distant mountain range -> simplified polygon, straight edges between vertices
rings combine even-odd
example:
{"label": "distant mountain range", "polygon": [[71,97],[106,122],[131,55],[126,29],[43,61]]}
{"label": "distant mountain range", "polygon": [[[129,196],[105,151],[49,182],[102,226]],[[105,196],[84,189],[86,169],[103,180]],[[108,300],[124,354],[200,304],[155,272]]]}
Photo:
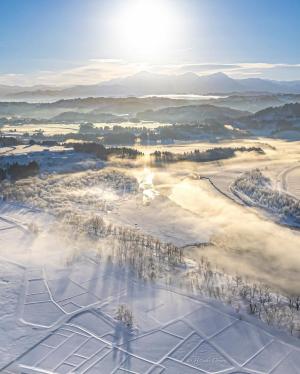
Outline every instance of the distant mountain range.
{"label": "distant mountain range", "polygon": [[279,81],[256,78],[238,79],[234,79],[223,73],[219,73],[203,76],[199,76],[194,73],[187,73],[180,75],[169,75],[157,74],[146,72],[140,72],[136,74],[125,78],[115,79],[97,84],[93,85],[79,85],[66,88],[59,88],[44,86],[25,87],[9,86],[0,85],[0,100],[55,100],[63,98],[92,97],[116,97],[133,96],[156,95],[189,94],[217,94],[242,93],[283,93],[300,94],[300,81]]}

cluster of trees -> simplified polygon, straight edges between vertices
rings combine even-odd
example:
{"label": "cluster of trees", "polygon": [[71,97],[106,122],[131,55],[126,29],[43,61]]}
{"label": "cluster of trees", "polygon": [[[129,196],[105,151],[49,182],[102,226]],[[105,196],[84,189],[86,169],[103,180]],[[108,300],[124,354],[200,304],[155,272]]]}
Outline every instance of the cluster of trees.
{"label": "cluster of trees", "polygon": [[68,146],[72,146],[75,152],[80,152],[92,154],[99,158],[103,160],[107,160],[107,151],[105,147],[102,144],[93,142],[85,142],[83,143],[76,143],[68,144]]}
{"label": "cluster of trees", "polygon": [[153,280],[162,275],[162,270],[164,266],[176,266],[183,263],[183,249],[170,243],[165,243],[152,236],[141,233],[135,229],[106,223],[101,216],[94,214],[87,217],[78,212],[70,212],[64,215],[63,219],[66,224],[71,225],[77,232],[86,234],[91,238],[95,240],[110,239],[110,255],[120,266],[127,265],[142,279],[148,279]]}
{"label": "cluster of trees", "polygon": [[263,148],[257,147],[239,147],[235,148],[229,147],[218,147],[210,149],[204,151],[196,150],[180,154],[164,151],[166,152],[156,151],[151,154],[152,158],[155,163],[169,163],[182,161],[203,162],[208,162],[221,160],[230,158],[235,156],[236,152],[255,152],[260,154],[264,154]]}
{"label": "cluster of trees", "polygon": [[112,133],[114,132],[108,133],[103,135],[103,139],[102,140],[104,144],[111,145],[121,144],[124,145],[134,145],[136,141],[136,135],[128,131],[120,131],[122,132]]}
{"label": "cluster of trees", "polygon": [[194,292],[216,299],[233,306],[237,313],[244,311],[255,316],[270,325],[289,331],[292,335],[300,337],[300,294],[283,294],[260,282],[254,282],[239,275],[233,276],[227,274],[215,267],[203,256],[199,262],[197,268],[183,272],[185,278],[178,277],[178,273],[169,272],[170,268],[184,265],[183,249],[172,244],[162,242],[151,236],[143,234],[134,229],[107,224],[101,217],[93,215],[86,219],[79,215],[72,214],[65,218],[65,222],[71,225],[75,229],[88,235],[97,241],[103,239],[109,239],[110,253],[111,258],[121,266],[128,265],[142,279],[154,280],[158,278],[164,278],[168,285],[182,286],[190,288]]}
{"label": "cluster of trees", "polygon": [[[100,127],[96,127],[91,123],[85,123],[80,125],[79,134],[86,135],[92,135],[95,137],[100,137],[103,143],[109,145],[131,145],[135,144],[136,140],[136,129],[119,126],[117,125],[112,127],[108,126]],[[120,116],[119,118],[124,121]]]}
{"label": "cluster of trees", "polygon": [[22,144],[22,142],[18,139],[14,137],[0,136],[0,146],[3,147],[7,147],[16,146],[20,144]]}
{"label": "cluster of trees", "polygon": [[[94,240],[108,239],[110,243],[111,254],[120,265],[129,265],[142,279],[154,279],[161,274],[162,266],[173,266],[183,261],[182,249],[168,243],[164,243],[153,237],[142,233],[135,229],[106,223],[99,214],[90,214],[91,208],[95,212],[105,212],[112,209],[111,202],[106,200],[105,193],[105,185],[111,193],[136,193],[138,189],[138,183],[136,179],[118,171],[110,170],[102,170],[100,171],[91,171],[81,174],[57,176],[53,175],[46,178],[35,178],[31,180],[22,180],[16,184],[5,182],[0,185],[0,194],[6,199],[25,202],[30,205],[47,210],[60,218],[77,232],[88,236]],[[99,193],[95,192],[92,187],[99,187]]]}
{"label": "cluster of trees", "polygon": [[[239,131],[229,129],[225,127],[217,121],[211,121],[208,123],[192,123],[188,124],[164,125],[153,128],[146,127],[142,123],[137,126],[122,126],[118,125],[110,126],[96,127],[91,123],[82,124],[77,133],[59,134],[47,137],[47,139],[63,142],[70,139],[74,139],[86,141],[99,141],[105,145],[118,145],[131,146],[138,142],[143,145],[154,144],[170,144],[177,140],[180,141],[187,141],[223,139],[239,138],[245,135]],[[34,139],[41,139],[46,138],[41,132],[34,135]]]}
{"label": "cluster of trees", "polygon": [[60,145],[56,140],[47,140],[37,141],[33,139],[30,139],[29,144],[30,145],[39,145],[43,146],[52,147]]}
{"label": "cluster of trees", "polygon": [[95,129],[94,136],[96,135],[101,136],[101,140],[105,144],[112,144],[133,145],[138,141],[143,145],[164,143],[162,144],[170,144],[177,140],[180,141],[203,140],[228,138],[241,137],[241,133],[234,130],[229,130],[218,122],[210,121],[209,124],[201,123],[203,124],[196,123],[169,125],[165,125],[154,128],[148,128],[143,126],[129,127],[116,126],[110,127],[106,127],[99,129]]}
{"label": "cluster of trees", "polygon": [[118,171],[111,169],[104,169],[106,170],[90,171],[82,173],[59,175],[50,175],[45,178],[35,177],[31,179],[24,179],[17,182],[19,183],[10,183],[8,179],[0,184],[0,196],[7,200],[26,202],[27,205],[36,207],[47,210],[58,216],[63,216],[69,212],[84,211],[88,212],[92,209],[99,212],[106,212],[112,209],[112,200],[107,199],[105,195],[106,190],[111,195],[112,193],[121,196],[124,194],[133,194],[137,192],[139,186],[136,179]]}
{"label": "cluster of trees", "polygon": [[36,161],[32,161],[27,164],[20,164],[16,162],[6,166],[2,168],[0,168],[0,182],[8,177],[12,180],[16,180],[30,177],[34,176],[38,174],[40,169],[39,165]]}
{"label": "cluster of trees", "polygon": [[254,205],[267,209],[277,214],[278,214],[286,220],[290,220],[297,224],[300,224],[300,201],[297,199],[285,193],[273,189],[272,184],[270,179],[263,175],[259,169],[254,169],[243,174],[238,178],[236,179],[232,186],[232,190],[241,198],[245,195],[249,198]]}
{"label": "cluster of trees", "polygon": [[116,156],[116,157],[124,159],[124,158],[135,159],[138,157],[143,156],[143,153],[137,150],[132,148],[122,147],[113,147],[107,149],[108,155]]}
{"label": "cluster of trees", "polygon": [[6,170],[2,168],[0,168],[0,182],[4,180],[6,177]]}
{"label": "cluster of trees", "polygon": [[107,160],[109,156],[115,156],[121,158],[126,158],[135,159],[139,156],[143,155],[143,153],[131,148],[123,147],[115,147],[107,148],[100,143],[92,142],[85,142],[83,143],[71,143],[73,144],[68,143],[68,146],[72,146],[75,152],[79,152],[90,153],[103,160]]}
{"label": "cluster of trees", "polygon": [[134,327],[133,326],[134,321],[132,312],[126,305],[123,304],[119,305],[116,314],[116,319],[122,322],[126,327],[130,328]]}
{"label": "cluster of trees", "polygon": [[98,134],[98,128],[97,128],[92,124],[94,123],[88,122],[84,122],[86,123],[81,123],[79,127],[79,133],[86,134]]}
{"label": "cluster of trees", "polygon": [[[145,145],[154,144],[171,144],[177,141],[186,141],[207,140],[240,138],[246,134],[236,130],[230,130],[224,126],[224,124],[217,121],[211,121],[208,123],[196,123],[169,125],[164,125],[153,128],[146,127],[143,123],[136,126],[122,126],[118,125],[98,127],[94,126],[93,123],[85,123],[81,125],[78,132],[72,132],[65,134],[45,135],[42,130],[37,130],[34,134],[24,133],[23,137],[29,138],[36,142],[48,141],[65,142],[74,139],[84,141],[89,141],[93,142],[98,141],[105,145],[114,145],[131,146],[137,143]],[[130,122],[137,122],[132,120]]]}
{"label": "cluster of trees", "polygon": [[186,283],[192,290],[205,296],[211,297],[231,305],[235,308],[236,312],[245,311],[250,314],[254,315],[268,324],[288,331],[296,337],[300,337],[300,296],[296,294],[283,294],[272,289],[267,285],[257,282],[253,282],[239,275],[231,276],[212,266],[210,262],[203,256],[198,264],[197,269],[189,271],[186,275]]}

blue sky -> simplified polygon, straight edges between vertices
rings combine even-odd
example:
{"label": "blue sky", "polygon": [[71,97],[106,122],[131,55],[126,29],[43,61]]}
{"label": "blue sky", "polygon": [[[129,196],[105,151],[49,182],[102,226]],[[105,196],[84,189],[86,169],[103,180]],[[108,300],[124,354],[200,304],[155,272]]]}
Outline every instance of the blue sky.
{"label": "blue sky", "polygon": [[[300,79],[300,0],[151,0],[153,12],[148,15],[143,14],[149,30],[133,30],[128,35],[137,40],[136,44],[123,39],[124,31],[128,31],[126,7],[131,11],[133,3],[146,0],[0,0],[0,83],[17,84],[32,84],[43,83],[58,84],[65,80],[65,84],[84,83],[108,79],[144,69],[160,72],[175,72],[194,71],[200,74],[218,71],[223,71],[234,77],[264,77],[274,79]],[[155,45],[160,43],[160,34],[151,31],[158,26],[157,18],[162,12],[166,13],[159,19],[162,28],[166,23],[169,33],[164,45],[148,54],[144,52],[149,50],[147,42]],[[143,43],[139,38],[140,34],[146,38]],[[135,23],[136,17],[131,17],[130,22]],[[175,22],[167,23],[173,17]]]}

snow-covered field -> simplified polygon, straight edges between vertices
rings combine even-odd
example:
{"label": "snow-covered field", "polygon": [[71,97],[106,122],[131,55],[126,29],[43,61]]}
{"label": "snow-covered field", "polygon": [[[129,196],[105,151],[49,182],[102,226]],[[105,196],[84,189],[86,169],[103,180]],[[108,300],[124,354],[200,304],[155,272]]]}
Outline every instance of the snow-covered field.
{"label": "snow-covered field", "polygon": [[[269,142],[272,149],[264,148],[267,154],[263,157],[255,158],[248,157],[230,160],[229,162],[224,162],[213,169],[204,170],[199,174],[200,178],[208,180],[213,188],[220,194],[241,205],[256,205],[249,200],[240,197],[232,188],[235,181],[245,172],[259,168],[272,182],[274,190],[285,192],[298,199],[300,195],[299,189],[300,183],[300,173],[299,160],[300,156],[299,147],[299,142],[295,142],[290,144],[281,141]],[[256,213],[265,215],[269,219],[279,222],[282,221],[277,217],[259,210]],[[261,142],[261,144],[266,146],[266,143]],[[287,222],[281,222],[285,224],[291,224]]]}
{"label": "snow-covered field", "polygon": [[42,131],[46,135],[66,134],[78,131],[79,125],[77,124],[69,124],[65,125],[60,123],[56,124],[50,123],[43,124],[27,124],[14,126],[4,125],[1,130],[7,135],[13,136],[18,135],[22,135],[27,132],[29,135],[35,134],[34,133]]}
{"label": "snow-covered field", "polygon": [[0,154],[1,158],[1,164],[11,164],[15,162],[22,164],[27,164],[32,161],[36,161],[40,166],[40,173],[54,173],[73,172],[92,169],[98,169],[103,167],[104,162],[90,155],[74,152],[73,149],[67,148],[60,146],[50,147],[37,145],[29,146],[25,146],[10,147],[5,147]]}
{"label": "snow-covered field", "polygon": [[[149,169],[146,158],[145,167],[142,162],[128,168],[127,164],[118,163],[117,176],[103,186],[101,174],[108,175],[112,169],[106,167],[102,170],[79,173],[59,174],[27,181],[18,181],[14,186],[4,185],[4,191],[8,199],[20,200],[25,204],[53,211],[61,216],[75,211],[83,214],[83,221],[92,214],[100,216],[110,223],[131,228],[179,246],[185,246],[213,241],[221,244],[217,254],[216,248],[204,253],[235,274],[239,268],[247,275],[253,276],[281,287],[297,285],[299,279],[294,275],[300,265],[296,254],[299,237],[296,232],[284,231],[271,222],[272,216],[267,216],[254,208],[240,207],[231,199],[237,199],[231,192],[230,185],[237,176],[257,165],[276,182],[280,179],[281,171],[297,163],[299,152],[298,144],[288,144],[277,141],[268,146],[266,139],[261,139],[256,145],[264,146],[266,154],[262,156],[248,155],[241,155],[223,162],[204,163],[185,163],[164,168]],[[137,193],[132,194],[122,182],[124,173],[135,182]],[[276,261],[277,271],[282,272],[280,277],[275,276],[274,270],[268,266],[270,258]],[[58,157],[62,170],[69,164]],[[211,185],[201,177],[209,177],[215,185]],[[182,151],[184,145],[173,147]],[[274,243],[270,244],[269,235],[274,239]],[[239,246],[239,257],[235,255]],[[256,258],[265,259],[257,262]],[[234,141],[235,147],[240,145]],[[206,145],[202,142],[198,147]],[[226,252],[222,249],[226,245]],[[130,180],[128,188],[132,185]]]}
{"label": "snow-covered field", "polygon": [[[214,301],[195,287],[185,287],[193,281],[186,276],[191,272],[197,273],[203,254],[210,262],[216,288],[221,292],[225,282],[237,275],[269,285],[277,292],[299,292],[300,273],[299,246],[299,233],[277,225],[265,216],[236,202],[230,186],[241,173],[258,166],[274,181],[274,185],[294,195],[297,186],[299,153],[297,144],[287,148],[285,143],[273,142],[274,149],[261,140],[259,144],[265,144],[266,156],[240,155],[231,160],[206,164],[190,163],[150,169],[146,161],[129,167],[121,162],[116,165],[103,164],[96,166],[97,170],[71,172],[74,164],[87,161],[80,153],[78,159],[59,149],[45,151],[38,146],[3,150],[8,157],[25,159],[32,154],[41,161],[43,176],[11,183],[1,183],[1,194],[5,194],[7,201],[0,204],[0,372],[7,374],[60,373],[175,374],[179,373],[272,374],[300,374],[300,359],[299,340],[246,314],[244,307],[238,308],[236,300],[231,301],[232,306],[224,306],[220,301]],[[175,266],[164,265],[162,260],[154,281],[136,275],[133,264],[142,253],[121,261],[113,254],[121,250],[115,239],[99,237],[95,240],[89,236],[98,230],[92,226],[96,216],[107,230],[126,230],[137,241],[139,233],[146,249],[148,240],[159,241],[184,248],[186,262]],[[125,305],[132,311],[134,325],[131,330],[115,318],[119,305]],[[176,145],[171,150],[182,152],[185,145]],[[211,148],[210,144],[203,144],[192,148]],[[229,273],[232,277],[222,277],[220,270]],[[292,332],[297,336],[298,324]],[[71,231],[65,220],[73,225]],[[150,261],[147,266],[155,266]]]}
{"label": "snow-covered field", "polygon": [[[127,269],[102,258],[95,257],[91,249],[86,246],[85,251],[71,261],[66,261],[73,245],[53,236],[50,229],[52,218],[40,212],[7,204],[1,204],[1,228],[5,235],[1,237],[1,275],[0,296],[1,300],[0,333],[1,352],[0,359],[1,374],[18,373],[141,373],[243,373],[258,373],[295,374],[300,372],[300,348],[295,340],[280,335],[253,320],[236,313],[231,309],[188,294],[183,294],[161,282],[157,284],[138,280]],[[129,329],[116,319],[116,308],[124,303],[132,310],[135,328]],[[39,224],[40,232],[37,236],[31,233],[27,226],[33,220]]]}
{"label": "snow-covered field", "polygon": [[300,199],[300,165],[296,165],[285,170],[284,171],[281,176],[282,186],[283,190],[284,190],[293,196],[294,196],[299,199]]}

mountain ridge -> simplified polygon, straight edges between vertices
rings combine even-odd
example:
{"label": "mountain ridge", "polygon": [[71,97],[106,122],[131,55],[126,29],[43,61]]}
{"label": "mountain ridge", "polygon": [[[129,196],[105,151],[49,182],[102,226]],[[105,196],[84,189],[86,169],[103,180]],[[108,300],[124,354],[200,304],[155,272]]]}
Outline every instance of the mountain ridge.
{"label": "mountain ridge", "polygon": [[133,75],[122,78],[117,78],[96,84],[88,85],[76,85],[65,88],[55,88],[52,86],[33,86],[34,90],[27,87],[13,86],[8,86],[0,85],[0,98],[12,99],[13,100],[47,98],[53,99],[62,98],[88,97],[93,96],[97,97],[101,96],[114,97],[154,95],[181,94],[225,94],[255,92],[260,93],[300,93],[300,81],[278,81],[259,78],[253,78],[235,79],[230,77],[222,72],[200,76],[192,72],[176,75],[159,74],[142,71]]}

